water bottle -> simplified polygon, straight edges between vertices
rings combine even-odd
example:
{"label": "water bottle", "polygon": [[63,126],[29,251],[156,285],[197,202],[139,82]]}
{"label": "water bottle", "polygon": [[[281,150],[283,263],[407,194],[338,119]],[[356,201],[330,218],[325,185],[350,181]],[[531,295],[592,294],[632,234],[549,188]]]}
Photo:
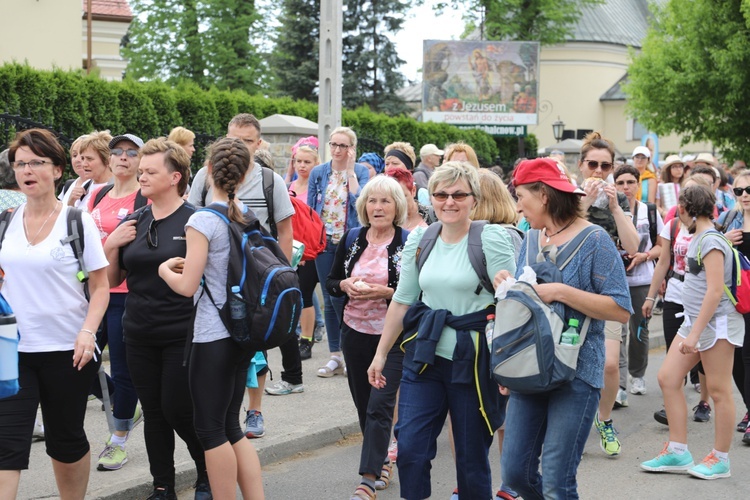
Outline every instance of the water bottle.
{"label": "water bottle", "polygon": [[578,327],[579,323],[577,319],[570,319],[568,328],[562,333],[560,343],[568,345],[577,345],[579,341]]}
{"label": "water bottle", "polygon": [[492,349],[492,343],[495,321],[495,314],[491,314],[487,316],[487,324],[485,330],[485,335],[490,353]]}
{"label": "water bottle", "polygon": [[242,342],[249,340],[249,332],[245,318],[246,318],[246,306],[242,296],[240,286],[231,286],[231,294],[228,299],[229,303],[230,314],[232,321],[232,331],[230,334],[234,340]]}
{"label": "water bottle", "polygon": [[0,398],[10,397],[18,393],[19,388],[18,379],[19,374],[18,367],[18,333],[16,319],[12,313],[1,312],[0,315]]}

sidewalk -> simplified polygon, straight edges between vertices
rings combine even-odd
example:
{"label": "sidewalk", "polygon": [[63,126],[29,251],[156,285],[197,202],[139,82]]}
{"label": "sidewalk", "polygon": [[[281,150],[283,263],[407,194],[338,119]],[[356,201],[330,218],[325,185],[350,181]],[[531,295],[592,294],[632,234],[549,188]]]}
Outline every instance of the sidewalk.
{"label": "sidewalk", "polygon": [[[282,396],[263,396],[263,410],[267,434],[263,438],[252,440],[258,451],[261,463],[265,465],[336,443],[343,437],[360,432],[356,413],[349,391],[346,378],[341,376],[325,379],[317,377],[314,373],[328,360],[328,347],[326,339],[314,347],[312,359],[303,362],[305,393]],[[129,462],[119,471],[104,472],[96,470],[97,458],[109,436],[105,416],[99,400],[89,402],[86,419],[86,430],[91,446],[91,473],[87,499],[144,499],[152,492],[151,479],[141,425],[134,430],[127,444]],[[53,498],[58,496],[50,460],[45,451],[43,442],[33,444],[29,470],[22,472],[18,499]],[[195,479],[194,465],[183,442],[176,436],[175,466],[177,473],[177,491],[191,487]],[[269,352],[269,361],[275,381],[280,379],[281,359],[278,349]]]}
{"label": "sidewalk", "polygon": [[[314,346],[312,359],[303,362],[305,393],[282,396],[263,396],[263,410],[266,428],[266,436],[252,441],[258,451],[263,466],[333,444],[345,437],[360,432],[356,413],[345,378],[339,375],[329,379],[318,378],[315,373],[328,359],[327,340]],[[119,471],[104,472],[96,470],[97,458],[109,436],[105,417],[99,400],[89,402],[86,419],[86,429],[91,445],[91,472],[87,499],[111,499],[122,500],[145,499],[152,491],[151,480],[143,436],[143,425],[135,429],[127,444],[129,462]],[[18,499],[53,498],[58,496],[50,461],[45,451],[43,442],[33,444],[29,470],[22,472]],[[176,436],[175,466],[177,474],[176,489],[180,491],[192,487],[195,477],[194,465],[183,442]],[[661,349],[664,345],[661,316],[655,316],[651,324],[651,349]],[[278,349],[269,352],[269,361],[275,381],[280,378],[281,358]]]}

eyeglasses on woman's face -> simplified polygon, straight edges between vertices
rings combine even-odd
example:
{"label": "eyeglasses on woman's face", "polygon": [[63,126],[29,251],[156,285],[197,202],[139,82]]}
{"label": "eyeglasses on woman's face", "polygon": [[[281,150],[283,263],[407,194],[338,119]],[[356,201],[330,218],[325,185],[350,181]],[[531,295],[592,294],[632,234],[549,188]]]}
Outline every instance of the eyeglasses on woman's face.
{"label": "eyeglasses on woman's face", "polygon": [[473,193],[467,192],[461,192],[449,193],[441,192],[437,192],[432,194],[435,199],[442,202],[447,200],[449,197],[458,202],[460,202],[466,199],[470,196],[473,196]]}
{"label": "eyeglasses on woman's face", "polygon": [[333,143],[335,142],[329,142],[330,149],[333,151],[334,150],[340,149],[344,151],[348,150],[348,148],[352,145]]}
{"label": "eyeglasses on woman's face", "polygon": [[28,162],[19,161],[15,161],[12,165],[14,170],[21,171],[19,170],[24,170],[27,165],[33,170],[39,169],[46,164],[52,164],[52,161],[44,160],[32,160]]}

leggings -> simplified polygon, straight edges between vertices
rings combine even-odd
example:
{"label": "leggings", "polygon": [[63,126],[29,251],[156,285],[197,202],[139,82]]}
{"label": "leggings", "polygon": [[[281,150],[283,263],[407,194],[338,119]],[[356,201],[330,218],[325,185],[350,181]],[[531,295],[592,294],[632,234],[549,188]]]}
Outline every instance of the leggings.
{"label": "leggings", "polygon": [[303,304],[303,308],[313,307],[313,296],[318,280],[318,276],[315,261],[307,261],[304,265],[300,265],[297,269],[297,273],[299,278]]}
{"label": "leggings", "polygon": [[[666,344],[666,350],[668,351],[679,329],[683,322],[683,317],[676,317],[676,315],[684,311],[683,305],[672,302],[664,301],[662,318],[663,320],[663,327]],[[690,370],[690,379],[691,383],[696,384],[699,382],[698,373],[705,374],[701,362],[699,362]]]}
{"label": "leggings", "polygon": [[750,412],[750,314],[745,314],[745,334],[743,346],[735,348],[734,364],[733,369],[733,376],[735,383],[741,394],[746,407],[746,411]]}
{"label": "leggings", "polygon": [[199,473],[206,471],[204,453],[196,434],[193,423],[193,407],[188,384],[188,370],[183,364],[185,343],[181,341],[164,345],[150,346],[131,343],[127,345],[126,357],[133,383],[142,406],[144,417],[144,434],[148,458],[154,487],[167,487],[172,491],[175,486],[175,477],[174,456],[176,432],[185,443]]}
{"label": "leggings", "polygon": [[204,450],[210,450],[228,442],[232,445],[244,438],[239,422],[239,414],[244,395],[248,368],[254,352],[241,349],[230,337],[216,341],[193,344],[189,366],[189,382],[193,403],[195,430]]}

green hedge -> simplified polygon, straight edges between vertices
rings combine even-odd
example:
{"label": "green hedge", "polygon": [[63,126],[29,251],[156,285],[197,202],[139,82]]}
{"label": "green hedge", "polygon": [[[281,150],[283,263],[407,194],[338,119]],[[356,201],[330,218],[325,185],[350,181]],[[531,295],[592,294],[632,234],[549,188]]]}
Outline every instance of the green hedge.
{"label": "green hedge", "polygon": [[[219,135],[223,133],[230,118],[240,112],[252,113],[260,119],[277,113],[300,116],[317,122],[317,105],[308,101],[297,101],[287,98],[269,98],[238,91],[203,90],[191,82],[185,82],[173,87],[161,82],[106,82],[93,75],[87,76],[79,71],[41,71],[14,62],[0,66],[0,112],[15,114],[43,123],[72,138],[91,131],[108,129],[114,134],[128,132],[147,138],[166,134],[173,126],[182,125],[198,133]],[[491,165],[498,154],[498,142],[486,133],[476,130],[461,130],[445,124],[422,123],[407,117],[392,117],[360,108],[355,110],[345,110],[342,115],[342,124],[352,127],[357,134],[385,145],[397,141],[409,142],[417,147],[426,143],[441,145],[462,140],[473,146],[483,164]],[[0,144],[7,144],[12,138],[13,131],[0,129]]]}

